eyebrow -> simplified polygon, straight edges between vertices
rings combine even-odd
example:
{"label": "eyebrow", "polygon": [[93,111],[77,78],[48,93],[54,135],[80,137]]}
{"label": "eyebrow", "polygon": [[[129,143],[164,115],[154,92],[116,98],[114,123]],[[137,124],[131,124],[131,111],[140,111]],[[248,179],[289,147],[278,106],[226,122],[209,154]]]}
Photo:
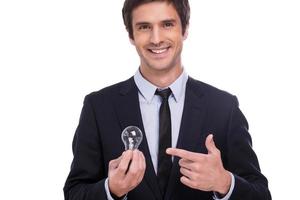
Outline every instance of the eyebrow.
{"label": "eyebrow", "polygon": [[135,23],[135,26],[147,25],[151,24],[148,22],[139,22]]}
{"label": "eyebrow", "polygon": [[[152,24],[150,22],[142,21],[140,22],[136,22],[134,26],[147,25]],[[164,19],[166,20],[162,20],[161,23],[176,23],[176,20],[174,19]]]}
{"label": "eyebrow", "polygon": [[166,23],[176,23],[176,20],[174,19],[166,19],[168,20],[164,20],[161,22]]}

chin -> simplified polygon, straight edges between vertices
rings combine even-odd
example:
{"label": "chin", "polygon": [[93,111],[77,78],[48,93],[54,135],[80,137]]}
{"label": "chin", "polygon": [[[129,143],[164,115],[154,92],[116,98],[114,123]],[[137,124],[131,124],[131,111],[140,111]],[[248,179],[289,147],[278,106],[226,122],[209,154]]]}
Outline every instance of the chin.
{"label": "chin", "polygon": [[164,71],[172,68],[172,62],[171,62],[167,60],[156,60],[154,61],[146,62],[147,66],[149,66],[151,69],[159,71]]}
{"label": "chin", "polygon": [[162,71],[160,72],[165,71],[167,71],[171,69],[172,67],[170,65],[166,65],[158,64],[157,65],[153,64],[152,65],[150,64],[149,66],[152,70],[157,71]]}

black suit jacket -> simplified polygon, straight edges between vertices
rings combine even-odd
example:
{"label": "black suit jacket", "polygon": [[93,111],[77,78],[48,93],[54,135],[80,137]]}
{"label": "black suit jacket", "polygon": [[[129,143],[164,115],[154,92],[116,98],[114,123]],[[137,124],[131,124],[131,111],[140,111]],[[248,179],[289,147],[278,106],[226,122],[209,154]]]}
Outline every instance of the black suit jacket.
{"label": "black suit jacket", "polygon": [[[239,109],[236,97],[199,81],[189,78],[187,82],[184,107],[177,147],[190,151],[196,152],[207,153],[205,145],[205,139],[209,133],[213,133],[216,146],[220,149],[224,167],[235,175],[235,186],[230,200],[270,200],[271,196],[269,192],[267,179],[261,174],[257,158],[251,146],[251,138],[249,134],[247,121]],[[130,125],[138,126],[144,132],[138,96],[138,90],[133,78],[130,79],[90,94],[86,96],[79,123],[73,141],[73,151],[74,157],[69,175],[65,184],[64,190],[65,200],[102,200],[107,199],[104,184],[108,174],[109,161],[120,156],[125,149],[120,136],[123,129]],[[162,200],[148,147],[146,137],[144,137],[139,149],[144,153],[146,161],[146,172],[143,180],[136,188],[128,193],[128,200]],[[181,183],[178,161],[175,157],[164,200],[211,200],[214,193],[201,191],[189,188]]]}

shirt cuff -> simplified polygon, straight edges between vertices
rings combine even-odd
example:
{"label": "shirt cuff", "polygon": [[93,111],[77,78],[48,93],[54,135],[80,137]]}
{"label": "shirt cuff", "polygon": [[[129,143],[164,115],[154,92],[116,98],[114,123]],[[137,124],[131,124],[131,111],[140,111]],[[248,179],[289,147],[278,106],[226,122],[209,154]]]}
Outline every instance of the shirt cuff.
{"label": "shirt cuff", "polygon": [[229,198],[230,198],[234,188],[235,184],[235,179],[232,173],[230,173],[231,177],[231,185],[229,190],[227,194],[222,198],[221,199],[219,198],[218,197],[216,192],[214,192],[213,199],[216,200],[229,200]]}
{"label": "shirt cuff", "polygon": [[[108,178],[106,178],[104,186],[105,186],[106,195],[108,200],[115,200],[111,195],[109,190],[108,183]],[[127,193],[124,198],[121,200],[127,200]]]}

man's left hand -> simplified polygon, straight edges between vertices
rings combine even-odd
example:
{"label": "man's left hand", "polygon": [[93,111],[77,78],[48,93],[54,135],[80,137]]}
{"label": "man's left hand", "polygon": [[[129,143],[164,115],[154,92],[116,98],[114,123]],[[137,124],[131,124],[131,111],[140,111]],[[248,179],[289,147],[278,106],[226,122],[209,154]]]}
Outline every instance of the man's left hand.
{"label": "man's left hand", "polygon": [[225,196],[228,192],[231,184],[231,176],[229,171],[225,170],[222,163],[220,150],[216,147],[213,139],[213,135],[211,134],[206,137],[205,145],[208,151],[208,154],[197,153],[175,148],[169,148],[165,151],[170,155],[175,156],[182,158],[179,161],[180,171],[183,176],[180,179],[181,182],[187,186],[192,188],[197,189],[204,191],[211,191],[218,192],[221,196]]}

